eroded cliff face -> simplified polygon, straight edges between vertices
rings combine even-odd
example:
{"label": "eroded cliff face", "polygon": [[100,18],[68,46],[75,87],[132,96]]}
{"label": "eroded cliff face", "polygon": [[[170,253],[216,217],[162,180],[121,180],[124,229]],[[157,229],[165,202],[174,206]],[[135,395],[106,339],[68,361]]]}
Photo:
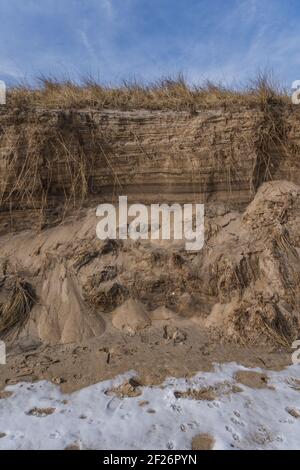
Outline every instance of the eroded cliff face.
{"label": "eroded cliff face", "polygon": [[87,205],[112,199],[119,194],[126,194],[131,199],[139,202],[188,201],[207,202],[220,201],[231,206],[245,206],[253,197],[258,186],[264,181],[275,179],[299,180],[300,168],[298,157],[298,145],[300,141],[300,128],[295,110],[283,109],[263,111],[259,109],[204,110],[195,113],[150,111],[62,111],[34,109],[26,110],[5,110],[1,108],[0,121],[0,167],[1,231],[18,229],[35,224],[42,226],[50,220],[57,220],[66,212],[83,204]]}
{"label": "eroded cliff face", "polygon": [[[30,336],[51,344],[81,341],[103,334],[109,325],[126,334],[134,334],[159,319],[168,321],[180,316],[219,332],[222,337],[243,343],[265,342],[287,347],[299,332],[300,252],[299,235],[299,157],[300,127],[296,110],[278,108],[274,109],[207,110],[192,114],[171,112],[71,111],[18,110],[1,112],[1,179],[0,298],[0,334],[12,339]],[[205,245],[200,253],[187,253],[181,244],[168,243],[119,241],[100,242],[96,237],[95,205],[105,200],[113,202],[120,193],[139,203],[166,202],[204,202],[206,214]],[[84,207],[82,215],[73,212]]]}

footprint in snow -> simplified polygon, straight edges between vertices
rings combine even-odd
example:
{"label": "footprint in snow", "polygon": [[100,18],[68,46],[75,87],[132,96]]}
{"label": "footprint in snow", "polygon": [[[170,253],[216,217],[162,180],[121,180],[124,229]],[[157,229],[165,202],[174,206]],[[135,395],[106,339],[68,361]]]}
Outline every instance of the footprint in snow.
{"label": "footprint in snow", "polygon": [[228,431],[231,435],[234,440],[234,441],[239,442],[240,440],[240,436],[236,433],[234,431],[231,427],[226,425],[225,427],[226,431]]}
{"label": "footprint in snow", "polygon": [[120,406],[120,400],[116,397],[114,397],[107,403],[106,408],[106,409],[112,413],[116,411]]}

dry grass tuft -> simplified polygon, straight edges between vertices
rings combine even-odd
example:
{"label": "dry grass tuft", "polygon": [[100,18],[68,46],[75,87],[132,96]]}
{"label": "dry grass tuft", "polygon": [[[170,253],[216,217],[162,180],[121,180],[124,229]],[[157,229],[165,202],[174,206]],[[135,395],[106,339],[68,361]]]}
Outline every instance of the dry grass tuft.
{"label": "dry grass tuft", "polygon": [[21,84],[8,90],[7,103],[9,107],[36,107],[60,109],[82,108],[134,110],[138,109],[161,110],[181,110],[194,111],[198,109],[225,106],[239,105],[250,106],[265,106],[271,103],[286,102],[290,100],[287,94],[277,86],[268,74],[260,74],[243,89],[235,89],[207,81],[200,85],[189,85],[181,73],[176,78],[169,77],[161,79],[149,84],[145,84],[136,80],[123,82],[120,86],[112,87],[101,84],[89,77],[78,83],[69,79],[60,81],[52,77],[41,76],[38,80],[37,87],[33,88],[25,84]]}
{"label": "dry grass tuft", "polygon": [[0,281],[0,338],[4,338],[13,330],[22,326],[27,319],[32,307],[35,302],[35,295],[31,285],[22,279],[17,275],[9,275]]}
{"label": "dry grass tuft", "polygon": [[[48,208],[53,206],[53,201],[61,200],[61,213],[58,217],[61,221],[70,208],[79,208],[92,188],[93,160],[94,156],[91,151],[87,157],[85,150],[82,134],[76,121],[76,117],[60,116],[61,122],[56,125],[40,120],[39,116],[33,115],[20,127],[12,127],[1,136],[2,166],[0,197],[0,206],[6,210],[14,210],[30,208],[35,212],[38,225],[42,228],[47,218]],[[89,129],[89,133],[93,146],[98,147],[103,140],[101,136],[94,136],[93,129]]]}

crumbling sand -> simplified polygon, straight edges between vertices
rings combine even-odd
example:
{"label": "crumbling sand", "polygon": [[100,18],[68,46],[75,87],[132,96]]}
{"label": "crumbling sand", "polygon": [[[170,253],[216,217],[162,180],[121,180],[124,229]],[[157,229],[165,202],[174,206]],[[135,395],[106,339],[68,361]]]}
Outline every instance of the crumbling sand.
{"label": "crumbling sand", "polygon": [[[213,357],[221,361],[225,347],[224,357],[236,360],[252,347],[251,358],[260,356],[263,364],[258,359],[251,361],[255,365],[262,365],[269,360],[268,354],[256,354],[260,347],[265,351],[284,350],[289,354],[292,341],[299,335],[299,311],[300,187],[287,181],[273,181],[262,185],[245,211],[216,210],[216,206],[207,204],[206,217],[206,241],[203,251],[194,253],[185,251],[183,242],[162,241],[98,240],[95,233],[96,222],[95,209],[89,209],[84,215],[74,216],[59,225],[47,228],[38,233],[29,230],[1,236],[0,295],[2,310],[12,300],[6,296],[7,284],[13,275],[31,293],[30,302],[21,303],[21,311],[26,313],[9,329],[5,328],[0,334],[5,335],[10,357],[2,382],[39,377],[58,378],[63,386],[73,388],[127,369],[138,369],[145,382],[158,382],[166,375],[190,374],[210,365]],[[272,358],[272,366],[277,366]]]}

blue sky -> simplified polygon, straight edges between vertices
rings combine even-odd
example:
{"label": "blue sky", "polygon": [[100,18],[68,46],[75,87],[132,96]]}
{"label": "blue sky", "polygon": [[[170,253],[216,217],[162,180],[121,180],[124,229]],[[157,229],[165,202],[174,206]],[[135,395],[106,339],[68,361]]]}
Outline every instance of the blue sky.
{"label": "blue sky", "polygon": [[1,20],[0,37],[0,78],[12,83],[16,80],[25,79],[30,82],[39,74],[49,74],[77,80],[88,73],[106,83],[117,84],[123,79],[142,79],[150,81],[165,75],[173,75],[182,71],[190,81],[197,82],[207,79],[231,84],[245,82],[259,70],[272,70],[275,76],[285,85],[289,85],[293,80],[300,79],[299,25],[300,19],[299,0],[111,0],[0,0],[0,16]]}

